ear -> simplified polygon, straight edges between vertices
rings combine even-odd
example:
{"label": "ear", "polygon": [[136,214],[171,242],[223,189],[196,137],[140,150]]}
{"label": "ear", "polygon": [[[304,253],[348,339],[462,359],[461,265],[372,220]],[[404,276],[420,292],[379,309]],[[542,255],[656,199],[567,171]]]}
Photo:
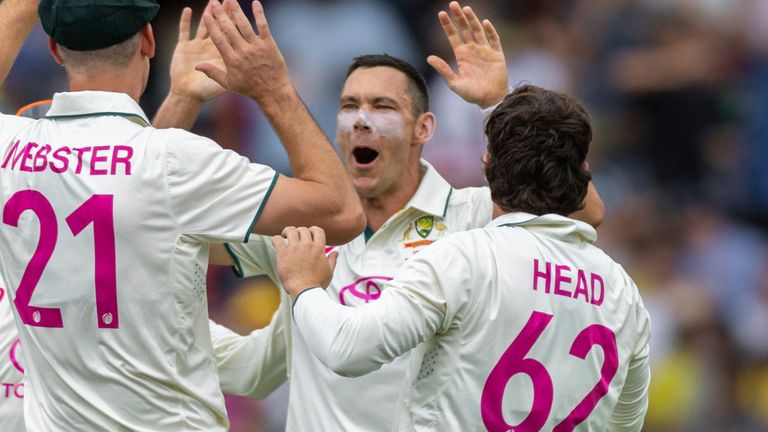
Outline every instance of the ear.
{"label": "ear", "polygon": [[140,32],[140,36],[141,40],[140,51],[142,55],[150,59],[154,57],[156,47],[155,40],[152,27],[150,23],[147,23]]}
{"label": "ear", "polygon": [[485,151],[481,158],[482,162],[484,166],[487,166],[489,162],[489,153],[486,151]]}
{"label": "ear", "polygon": [[416,120],[412,145],[422,145],[427,143],[433,135],[435,131],[437,121],[435,115],[429,111],[421,114]]}
{"label": "ear", "polygon": [[585,171],[590,172],[590,170],[589,163],[585,160],[582,165],[582,167]]}
{"label": "ear", "polygon": [[50,37],[48,37],[48,44],[49,50],[56,63],[59,65],[63,65],[63,60],[59,52],[58,47],[55,41]]}

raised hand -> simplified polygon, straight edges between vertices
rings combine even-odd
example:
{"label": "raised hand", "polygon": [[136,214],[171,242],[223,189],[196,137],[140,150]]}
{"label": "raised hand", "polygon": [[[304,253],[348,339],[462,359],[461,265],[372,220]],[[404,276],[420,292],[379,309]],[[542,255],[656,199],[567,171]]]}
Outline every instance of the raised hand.
{"label": "raised hand", "polygon": [[171,78],[170,89],[171,95],[184,98],[189,98],[198,103],[203,103],[223,93],[225,89],[215,81],[209,78],[203,73],[195,69],[198,64],[203,63],[224,67],[224,63],[216,47],[210,38],[207,29],[201,19],[194,38],[191,38],[190,27],[192,12],[191,8],[184,8],[181,16],[179,28],[179,40],[173,55],[170,67],[170,74]]}
{"label": "raised hand", "polygon": [[446,61],[436,55],[430,55],[427,61],[446,81],[450,89],[468,102],[487,108],[501,101],[508,92],[508,70],[498,34],[489,20],[480,21],[469,6],[461,7],[455,0],[448,5],[456,22],[455,26],[446,11],[439,12],[438,17],[456,58],[458,72],[454,73]]}
{"label": "raised hand", "polygon": [[212,40],[222,57],[225,68],[223,69],[212,63],[204,63],[197,65],[196,69],[203,72],[223,87],[250,97],[262,104],[287,91],[292,93],[293,87],[289,78],[285,61],[270,33],[261,3],[254,0],[252,7],[258,35],[254,31],[236,0],[224,0],[223,4],[216,0],[211,0],[208,11],[204,13],[203,20]]}

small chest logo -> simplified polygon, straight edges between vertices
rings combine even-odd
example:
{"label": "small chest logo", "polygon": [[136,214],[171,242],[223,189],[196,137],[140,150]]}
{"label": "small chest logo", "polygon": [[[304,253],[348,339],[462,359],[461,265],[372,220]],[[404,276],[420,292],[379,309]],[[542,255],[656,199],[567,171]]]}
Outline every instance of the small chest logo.
{"label": "small chest logo", "polygon": [[427,216],[423,216],[415,220],[414,224],[416,232],[421,238],[427,238],[432,231],[435,225],[434,220],[434,216],[429,215]]}

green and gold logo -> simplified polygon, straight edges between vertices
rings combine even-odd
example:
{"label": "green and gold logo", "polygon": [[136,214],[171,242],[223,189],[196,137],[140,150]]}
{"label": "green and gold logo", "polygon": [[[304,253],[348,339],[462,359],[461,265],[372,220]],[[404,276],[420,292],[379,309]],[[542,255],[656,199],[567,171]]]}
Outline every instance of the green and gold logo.
{"label": "green and gold logo", "polygon": [[423,216],[415,220],[414,225],[415,225],[415,229],[418,235],[423,238],[427,238],[432,231],[435,225],[434,216],[429,215],[427,216]]}

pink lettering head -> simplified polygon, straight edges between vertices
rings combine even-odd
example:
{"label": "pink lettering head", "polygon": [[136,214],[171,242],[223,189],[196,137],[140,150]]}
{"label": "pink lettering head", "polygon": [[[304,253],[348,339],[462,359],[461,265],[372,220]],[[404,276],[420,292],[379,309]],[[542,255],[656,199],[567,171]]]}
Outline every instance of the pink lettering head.
{"label": "pink lettering head", "polygon": [[347,299],[347,293],[353,297],[348,300],[359,299],[366,303],[379,299],[381,295],[382,289],[379,283],[383,283],[392,279],[391,277],[383,276],[371,276],[361,278],[350,284],[343,287],[339,293],[339,300],[342,305],[352,305]]}
{"label": "pink lettering head", "polygon": [[0,288],[0,302],[4,297],[5,293],[5,289],[1,287]]}

